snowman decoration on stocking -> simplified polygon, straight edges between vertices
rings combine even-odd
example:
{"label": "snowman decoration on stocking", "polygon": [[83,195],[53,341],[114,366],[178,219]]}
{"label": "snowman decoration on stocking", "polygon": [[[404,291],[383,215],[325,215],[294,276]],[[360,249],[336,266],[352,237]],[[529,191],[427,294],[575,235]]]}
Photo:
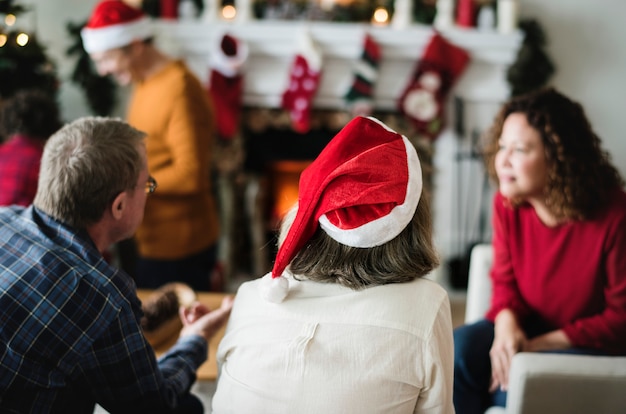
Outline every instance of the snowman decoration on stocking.
{"label": "snowman decoration on stocking", "polygon": [[434,141],[444,127],[444,106],[448,95],[452,87],[467,66],[469,59],[469,55],[465,50],[450,43],[437,32],[435,32],[417,66],[409,83],[400,97],[398,105],[399,109],[412,123],[418,132]]}

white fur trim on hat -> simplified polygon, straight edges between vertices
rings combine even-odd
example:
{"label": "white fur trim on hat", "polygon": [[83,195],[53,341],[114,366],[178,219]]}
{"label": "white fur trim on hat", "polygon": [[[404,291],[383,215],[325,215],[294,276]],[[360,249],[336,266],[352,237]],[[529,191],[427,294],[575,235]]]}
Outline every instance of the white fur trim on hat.
{"label": "white fur trim on hat", "polygon": [[402,136],[407,155],[408,177],[406,196],[403,203],[396,206],[386,215],[353,229],[341,229],[331,223],[325,215],[320,216],[319,221],[321,227],[331,238],[344,245],[360,248],[369,248],[381,245],[391,240],[400,234],[413,218],[422,192],[422,173],[417,153],[414,146],[406,137]]}
{"label": "white fur trim on hat", "polygon": [[286,297],[288,293],[289,289],[289,282],[287,278],[283,275],[272,279],[272,275],[273,274],[269,273],[261,279],[259,286],[260,292],[262,297],[266,300],[273,303],[281,303]]}
{"label": "white fur trim on hat", "polygon": [[321,71],[322,61],[322,52],[319,46],[313,39],[309,31],[305,29],[303,29],[298,38],[297,43],[297,51],[296,53],[304,57],[308,64],[310,69],[317,72]]}
{"label": "white fur trim on hat", "polygon": [[224,53],[221,47],[221,44],[224,34],[216,36],[217,41],[210,59],[209,66],[227,77],[232,77],[236,76],[247,59],[248,55],[248,48],[247,44],[239,39],[233,37],[237,44],[236,56],[229,56]]}
{"label": "white fur trim on hat", "polygon": [[152,36],[153,34],[150,24],[150,20],[147,16],[130,22],[96,28],[84,27],[81,31],[84,49],[89,53],[94,53],[101,52],[129,45],[136,40],[143,40]]}

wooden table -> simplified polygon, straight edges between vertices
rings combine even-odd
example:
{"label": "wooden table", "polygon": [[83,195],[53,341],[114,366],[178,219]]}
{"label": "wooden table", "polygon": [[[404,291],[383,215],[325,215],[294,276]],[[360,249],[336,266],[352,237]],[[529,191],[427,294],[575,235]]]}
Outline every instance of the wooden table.
{"label": "wooden table", "polygon": [[[224,334],[225,328],[225,324],[211,340],[209,344],[209,355],[208,359],[199,369],[197,373],[198,380],[213,381],[217,379],[217,373],[216,354],[217,348]],[[211,309],[215,309],[219,308],[224,297],[229,295],[224,293],[204,292],[196,292],[197,297],[199,302],[203,303]],[[177,336],[173,336],[171,339],[163,343],[157,348],[155,348],[155,353],[159,356],[168,350],[177,340]],[[137,294],[140,300],[144,301],[152,292],[151,290],[138,289]]]}

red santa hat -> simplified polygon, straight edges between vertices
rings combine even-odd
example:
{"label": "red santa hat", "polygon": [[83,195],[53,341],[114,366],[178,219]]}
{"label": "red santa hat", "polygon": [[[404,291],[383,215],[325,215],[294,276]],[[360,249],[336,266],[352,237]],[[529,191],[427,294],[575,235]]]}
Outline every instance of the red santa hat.
{"label": "red santa hat", "polygon": [[228,33],[224,33],[215,37],[217,41],[209,62],[210,67],[218,71],[225,76],[229,77],[233,77],[239,74],[248,57],[248,47],[246,43]]}
{"label": "red santa hat", "polygon": [[136,40],[142,40],[150,37],[153,35],[147,15],[141,10],[133,7],[126,3],[118,0],[103,0],[94,9],[90,18],[81,33],[84,49],[89,53],[100,52],[128,45]]}
{"label": "red santa hat", "polygon": [[281,302],[287,295],[289,282],[283,273],[290,262],[314,234],[319,226],[334,240],[345,245],[358,248],[370,248],[382,245],[399,235],[413,219],[422,191],[422,177],[420,163],[415,148],[407,138],[395,132],[374,117],[356,117],[334,137],[311,165],[301,173],[299,185],[298,209],[294,220],[279,248],[272,272],[264,277],[261,285],[262,293],[268,301]]}

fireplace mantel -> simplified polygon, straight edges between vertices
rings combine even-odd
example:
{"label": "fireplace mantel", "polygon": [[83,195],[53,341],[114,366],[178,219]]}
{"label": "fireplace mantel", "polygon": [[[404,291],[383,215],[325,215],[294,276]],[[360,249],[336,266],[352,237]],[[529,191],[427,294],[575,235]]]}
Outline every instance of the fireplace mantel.
{"label": "fireplace mantel", "polygon": [[[308,30],[323,52],[322,79],[314,101],[315,109],[346,110],[344,97],[352,82],[354,68],[360,57],[365,33],[369,33],[381,47],[382,55],[378,78],[374,86],[375,111],[392,113],[397,107],[397,102],[433,32],[433,27],[415,24],[403,29],[373,26],[368,24],[318,22],[257,20],[239,24],[220,21],[158,21],[154,22],[157,44],[169,54],[183,59],[206,85],[209,78],[209,60],[223,34],[228,33],[246,42],[249,49],[249,56],[244,67],[244,104],[251,108],[280,108],[281,96],[288,83],[290,67],[296,50],[296,43],[301,30]],[[434,143],[434,157],[433,206],[437,246],[445,260],[458,254],[465,229],[453,209],[465,202],[468,217],[475,217],[473,204],[464,194],[472,195],[472,200],[480,200],[481,189],[461,182],[458,177],[462,176],[479,184],[483,182],[481,172],[465,173],[466,168],[459,163],[460,156],[474,131],[482,131],[490,122],[496,110],[509,96],[509,86],[506,80],[506,70],[514,62],[522,40],[522,33],[501,34],[470,29],[453,28],[439,31],[445,38],[469,52],[471,61],[449,95],[461,98],[462,112],[450,99],[449,126],[460,117],[463,127],[457,132],[448,127]],[[254,274],[261,274],[267,270],[264,246],[268,246],[262,224],[253,227]],[[221,255],[228,258],[233,252],[226,236],[224,244],[220,246]],[[258,188],[258,182],[252,181],[250,188]],[[255,220],[262,216],[253,208]],[[228,213],[233,208],[224,208]]]}
{"label": "fireplace mantel", "polygon": [[[253,21],[242,24],[223,22],[183,21],[159,21],[154,22],[159,46],[169,53],[185,60],[202,81],[207,83],[209,76],[208,61],[223,33],[228,33],[246,42],[249,49],[249,56],[244,67],[244,103],[249,106],[276,108],[280,106],[281,95],[287,84],[291,62],[296,51],[296,40],[301,30],[308,30],[323,52],[323,76],[313,105],[320,109],[344,109],[344,96],[353,80],[353,69],[362,52],[362,44],[365,33],[369,33],[380,45],[382,53],[378,79],[374,89],[375,107],[380,110],[395,110],[398,99],[433,32],[433,27],[416,24],[402,30],[389,27],[377,27],[369,24],[290,21]],[[455,87],[455,95],[476,102],[501,102],[509,96],[509,88],[505,76],[507,67],[514,62],[522,37],[519,31],[506,35],[469,29],[454,28],[440,32],[445,38],[468,51],[472,61]]]}

